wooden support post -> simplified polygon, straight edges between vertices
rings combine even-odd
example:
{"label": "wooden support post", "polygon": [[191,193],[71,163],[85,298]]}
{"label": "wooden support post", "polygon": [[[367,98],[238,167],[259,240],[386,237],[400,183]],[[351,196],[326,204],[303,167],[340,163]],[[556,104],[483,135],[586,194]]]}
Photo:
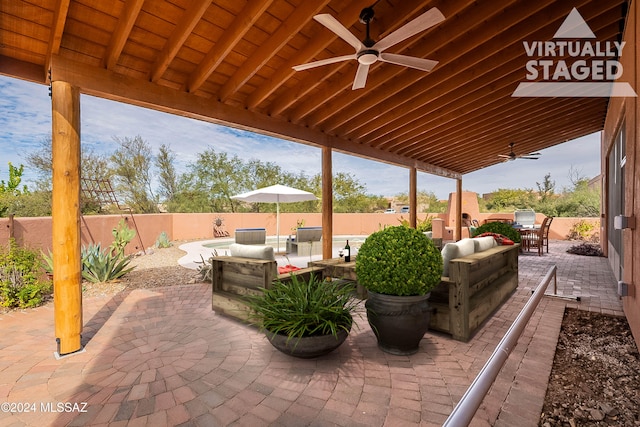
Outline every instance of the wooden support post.
{"label": "wooden support post", "polygon": [[416,228],[417,224],[417,167],[411,167],[409,171],[409,219],[411,227]]}
{"label": "wooden support post", "polygon": [[54,282],[54,308],[55,334],[58,345],[57,354],[63,355],[79,351],[82,347],[81,340],[82,323],[81,262],[80,210],[80,90],[66,82],[54,81],[52,85],[52,153],[53,172],[52,219],[52,234]]}
{"label": "wooden support post", "polygon": [[8,222],[9,234],[9,238],[15,238],[15,222],[14,220],[15,214],[9,214],[8,218],[9,224]]}
{"label": "wooden support post", "polygon": [[328,259],[332,258],[332,242],[333,238],[332,217],[333,211],[332,170],[332,152],[331,148],[326,146],[322,148],[322,230],[323,248],[322,255],[324,259]]}
{"label": "wooden support post", "polygon": [[456,219],[455,236],[455,240],[458,241],[462,239],[462,179],[458,178],[456,181]]}

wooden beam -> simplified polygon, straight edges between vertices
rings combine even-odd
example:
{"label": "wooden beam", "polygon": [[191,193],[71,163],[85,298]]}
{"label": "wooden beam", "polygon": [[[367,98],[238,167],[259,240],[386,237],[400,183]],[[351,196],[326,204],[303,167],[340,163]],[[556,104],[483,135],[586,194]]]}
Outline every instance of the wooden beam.
{"label": "wooden beam", "polygon": [[115,66],[140,12],[144,2],[144,0],[126,0],[125,5],[120,15],[116,28],[112,34],[102,62],[104,68],[111,69]]}
{"label": "wooden beam", "polygon": [[219,99],[224,102],[230,97],[242,86],[263,66],[292,38],[299,32],[302,27],[308,23],[310,18],[324,7],[330,0],[317,0],[305,2],[296,7],[294,11],[270,38],[251,55],[221,89],[218,95]]}
{"label": "wooden beam", "polygon": [[47,73],[43,71],[42,65],[34,64],[30,62],[21,61],[7,56],[0,55],[0,74],[3,75],[28,81],[41,84],[45,84],[48,80]]}
{"label": "wooden beam", "polygon": [[412,228],[417,228],[417,170],[414,166],[409,169],[409,210],[409,220]]}
{"label": "wooden beam", "polygon": [[204,14],[211,3],[211,0],[193,0],[189,3],[189,7],[185,12],[173,31],[166,43],[163,49],[159,54],[150,72],[150,80],[156,82],[160,79],[182,46]]}
{"label": "wooden beam", "polygon": [[395,154],[331,136],[307,127],[293,124],[283,119],[276,118],[228,105],[213,99],[209,99],[128,76],[121,75],[102,68],[79,63],[59,56],[53,56],[52,76],[54,80],[67,81],[79,87],[85,93],[96,96],[140,106],[182,116],[242,129],[258,133],[317,146],[329,147],[333,150],[404,167],[414,167],[423,172],[450,178],[457,178],[462,176],[457,172]]}
{"label": "wooden beam", "polygon": [[187,91],[192,93],[199,89],[208,78],[225,59],[236,45],[253,26],[271,4],[273,0],[263,1],[249,1],[242,10],[236,17],[232,24],[226,29],[221,37],[207,54],[190,76],[186,88]]}
{"label": "wooden beam", "polygon": [[333,195],[332,172],[332,150],[328,147],[322,147],[322,227],[323,251],[323,259],[328,259],[332,258],[333,224]]}
{"label": "wooden beam", "polygon": [[59,53],[63,33],[69,8],[70,0],[58,0],[55,8],[53,21],[51,27],[51,31],[45,59],[44,70],[45,74],[44,78],[47,83],[48,81],[48,73],[50,65],[51,56]]}
{"label": "wooden beam", "polygon": [[52,225],[52,234],[55,336],[58,343],[58,353],[62,355],[76,352],[82,349],[81,336],[83,322],[82,311],[81,265],[80,206],[80,90],[66,82],[53,80],[52,85],[52,160],[53,164]]}

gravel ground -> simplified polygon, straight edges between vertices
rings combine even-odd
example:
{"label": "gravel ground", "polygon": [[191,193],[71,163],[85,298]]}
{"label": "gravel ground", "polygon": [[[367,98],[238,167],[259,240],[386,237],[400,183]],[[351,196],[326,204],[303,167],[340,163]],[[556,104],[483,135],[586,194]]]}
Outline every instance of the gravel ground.
{"label": "gravel ground", "polygon": [[95,283],[83,282],[83,296],[97,296],[112,295],[126,289],[148,288],[169,286],[177,284],[195,283],[200,280],[197,271],[180,266],[176,261],[186,254],[177,247],[182,241],[168,248],[148,249],[146,254],[135,256],[129,265],[136,268],[118,281],[106,283]]}

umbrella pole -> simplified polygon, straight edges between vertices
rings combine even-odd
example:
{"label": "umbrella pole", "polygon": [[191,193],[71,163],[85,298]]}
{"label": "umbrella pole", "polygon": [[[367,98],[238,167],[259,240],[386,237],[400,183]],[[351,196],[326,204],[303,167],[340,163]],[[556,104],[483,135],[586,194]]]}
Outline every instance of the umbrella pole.
{"label": "umbrella pole", "polygon": [[279,217],[280,213],[279,206],[279,196],[278,196],[276,204],[277,206],[277,219],[276,217],[277,222],[276,226],[277,242],[277,247],[276,251],[277,253],[280,252],[279,240],[280,236],[280,226]]}

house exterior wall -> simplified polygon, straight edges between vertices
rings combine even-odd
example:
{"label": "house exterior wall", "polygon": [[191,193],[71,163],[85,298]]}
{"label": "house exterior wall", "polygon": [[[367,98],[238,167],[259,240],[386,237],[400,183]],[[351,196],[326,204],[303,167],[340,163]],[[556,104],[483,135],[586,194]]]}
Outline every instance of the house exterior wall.
{"label": "house exterior wall", "polygon": [[[638,140],[640,133],[640,111],[638,98],[610,98],[601,144],[603,184],[603,222],[601,230],[603,250],[607,251],[607,235],[606,224],[614,220],[607,210],[607,181],[608,161],[613,145],[621,127],[624,125],[626,157],[624,183],[624,216],[634,216],[637,220],[640,215],[640,201],[637,196],[640,192],[640,144]],[[640,246],[640,230],[637,225],[632,229],[622,230],[623,252],[622,260],[624,267],[621,280],[629,284],[629,296],[622,297],[624,310],[636,342],[640,346]],[[620,81],[628,82],[636,92],[640,92],[639,76],[640,70],[640,58],[638,38],[640,34],[639,24],[640,8],[636,0],[629,3],[628,15],[622,40],[626,43],[620,61],[624,70]]]}

